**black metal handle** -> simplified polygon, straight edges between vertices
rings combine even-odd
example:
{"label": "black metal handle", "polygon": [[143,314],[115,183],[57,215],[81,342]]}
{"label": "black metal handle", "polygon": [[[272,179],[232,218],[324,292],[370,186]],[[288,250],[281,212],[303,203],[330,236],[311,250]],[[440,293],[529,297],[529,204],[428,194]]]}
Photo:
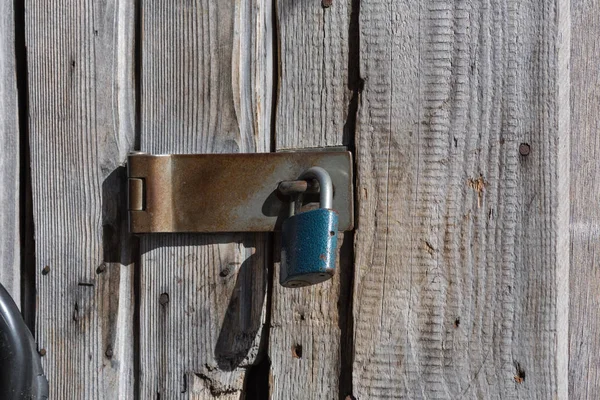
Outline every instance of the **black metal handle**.
{"label": "black metal handle", "polygon": [[31,399],[42,400],[48,398],[48,383],[42,369],[41,362],[33,337],[25,324],[19,311],[11,296],[0,283],[0,399],[12,400]]}

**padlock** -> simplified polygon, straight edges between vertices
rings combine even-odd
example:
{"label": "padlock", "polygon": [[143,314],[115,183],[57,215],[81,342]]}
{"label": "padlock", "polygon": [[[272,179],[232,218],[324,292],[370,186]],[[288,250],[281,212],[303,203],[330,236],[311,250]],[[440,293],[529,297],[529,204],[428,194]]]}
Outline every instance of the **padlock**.
{"label": "padlock", "polygon": [[311,167],[299,176],[299,180],[317,180],[320,188],[320,208],[304,212],[296,213],[294,200],[290,204],[290,216],[282,223],[282,248],[280,270],[280,284],[285,287],[300,287],[312,285],[328,280],[334,275],[336,262],[338,221],[338,213],[331,209],[333,201],[333,187],[331,179],[327,171],[319,167]]}

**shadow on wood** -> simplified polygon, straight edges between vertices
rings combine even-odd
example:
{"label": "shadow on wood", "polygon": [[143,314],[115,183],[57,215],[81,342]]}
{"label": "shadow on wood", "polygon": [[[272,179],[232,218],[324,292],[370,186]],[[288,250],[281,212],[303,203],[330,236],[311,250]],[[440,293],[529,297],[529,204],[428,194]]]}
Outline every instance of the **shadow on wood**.
{"label": "shadow on wood", "polygon": [[[178,251],[184,251],[183,247],[236,244],[246,249],[252,248],[256,250],[240,264],[225,257],[221,260],[220,271],[213,282],[195,282],[199,285],[209,285],[224,295],[231,294],[227,297],[218,296],[220,301],[228,301],[228,305],[220,325],[213,356],[219,369],[223,371],[233,371],[248,359],[254,359],[255,354],[249,354],[253,348],[257,352],[257,336],[262,327],[263,312],[267,289],[267,270],[257,275],[257,269],[262,267],[266,256],[265,251],[270,251],[269,246],[257,242],[254,234],[227,233],[223,234],[161,234],[143,235],[143,244],[138,252],[145,255],[159,248],[179,247]],[[139,259],[137,253],[122,251],[124,241],[129,241],[133,237],[128,233],[127,214],[127,183],[126,168],[122,166],[115,169],[102,184],[104,265],[98,268],[104,268],[111,263],[130,265]],[[173,316],[177,319],[189,318],[194,319],[203,319],[200,315],[204,313],[209,314],[208,318],[215,321],[218,310],[210,311],[210,304],[196,309],[192,312],[195,316],[173,310]],[[184,306],[173,301],[176,293],[168,293],[171,297],[169,308]],[[228,281],[235,277],[235,286],[231,289],[219,289],[220,286],[229,286]],[[208,360],[198,360],[192,364],[213,364]],[[163,323],[175,323],[174,319],[168,318]],[[205,275],[195,274],[194,278],[203,279]],[[183,242],[175,239],[186,238]],[[139,308],[139,299],[135,301]],[[141,268],[138,263],[135,268]],[[181,266],[182,270],[188,266]],[[269,238],[265,235],[265,241]]]}
{"label": "shadow on wood", "polygon": [[234,371],[247,356],[255,341],[258,332],[261,327],[261,316],[266,293],[266,284],[258,299],[252,289],[252,275],[253,265],[257,260],[257,254],[255,253],[244,261],[240,267],[237,277],[235,287],[231,295],[226,313],[221,327],[214,354],[220,369],[227,371]]}
{"label": "shadow on wood", "polygon": [[123,166],[119,166],[108,175],[103,182],[102,187],[102,224],[103,236],[102,240],[104,259],[104,263],[97,272],[102,272],[101,268],[105,268],[110,263],[119,263],[122,265],[129,265],[134,262],[135,254],[127,244],[132,238],[128,231],[127,210],[127,169]]}

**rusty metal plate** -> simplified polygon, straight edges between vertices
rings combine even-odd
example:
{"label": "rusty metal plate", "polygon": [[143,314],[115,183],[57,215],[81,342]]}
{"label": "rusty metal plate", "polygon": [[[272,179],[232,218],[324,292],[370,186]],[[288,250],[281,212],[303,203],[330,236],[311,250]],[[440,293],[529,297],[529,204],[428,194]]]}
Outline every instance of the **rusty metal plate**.
{"label": "rusty metal plate", "polygon": [[[304,170],[314,166],[323,167],[330,175],[334,185],[333,207],[339,214],[339,231],[353,230],[353,194],[352,157],[350,152],[336,151],[303,152],[241,154],[165,155],[150,155],[142,153],[132,153],[128,158],[130,232],[135,233],[183,232],[258,232],[279,231],[283,221],[289,214],[289,197],[283,195],[277,190],[279,182],[296,180]],[[305,194],[306,202],[311,195]]]}

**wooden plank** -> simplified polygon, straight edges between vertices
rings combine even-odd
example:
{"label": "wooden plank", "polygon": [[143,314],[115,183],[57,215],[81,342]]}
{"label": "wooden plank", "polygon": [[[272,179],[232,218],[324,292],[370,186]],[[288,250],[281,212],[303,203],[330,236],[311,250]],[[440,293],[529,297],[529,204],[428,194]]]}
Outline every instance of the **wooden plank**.
{"label": "wooden plank", "polygon": [[[349,139],[345,132],[351,93],[348,89],[348,30],[351,7],[348,1],[334,2],[330,8],[323,8],[319,2],[301,3],[294,0],[280,0],[277,7],[280,76],[275,139],[276,150],[299,149],[317,147],[349,145]],[[348,266],[348,257],[338,261],[338,270],[334,278],[328,282],[307,288],[290,289],[279,286],[279,254],[276,253],[269,353],[271,359],[272,395],[273,399],[338,399],[342,361],[340,338],[346,334],[340,328],[346,304],[339,304],[342,283]],[[338,236],[339,247],[352,248],[352,236]]]}
{"label": "wooden plank", "polygon": [[[140,338],[140,398],[159,398],[238,399],[242,393],[246,369],[257,361],[266,308],[267,271],[269,256],[268,236],[251,234],[193,235],[144,235],[141,243]],[[213,0],[195,1],[155,1],[142,3],[141,150],[150,153],[224,153],[269,151],[272,86],[272,50],[271,1],[226,2]]]}
{"label": "wooden plank", "polygon": [[15,61],[15,34],[13,2],[1,2],[0,7],[0,146],[2,153],[0,160],[0,221],[0,262],[3,266],[0,270],[0,282],[8,291],[20,307],[20,245],[20,223],[19,219],[20,211],[19,200],[20,178],[19,169],[20,165],[19,142],[18,109]]}
{"label": "wooden plank", "polygon": [[30,108],[29,113],[34,223],[35,227],[37,304],[36,335],[39,347],[46,350],[42,363],[50,385],[52,398],[94,399],[132,398],[134,385],[133,364],[133,269],[124,212],[124,163],[127,153],[133,148],[135,111],[133,86],[134,2],[105,0],[100,2],[80,1],[53,2],[47,1],[27,2],[25,13]]}
{"label": "wooden plank", "polygon": [[600,103],[600,93],[598,89],[599,76],[597,72],[600,55],[597,38],[600,33],[600,1],[572,1],[571,6],[572,15],[571,46],[571,102],[572,106],[571,125],[571,217],[572,252],[570,278],[570,313],[569,380],[569,399],[587,399],[600,398],[600,313],[597,300],[600,296],[600,217],[597,212],[600,203],[600,166],[598,162],[600,155],[600,141],[598,137],[599,120],[596,111]]}
{"label": "wooden plank", "polygon": [[[567,279],[568,259],[561,255],[568,240],[568,169],[560,157],[568,146],[568,132],[558,127],[567,105],[560,86],[557,47],[560,20],[555,2],[532,1],[420,1],[374,0],[360,3],[361,72],[365,82],[359,114],[357,149],[359,219],[355,245],[354,341],[353,395],[361,399],[427,398],[432,399],[477,398],[566,398],[567,376],[559,358],[566,358],[566,292],[562,284]],[[530,144],[530,155],[519,155],[520,143]]]}

